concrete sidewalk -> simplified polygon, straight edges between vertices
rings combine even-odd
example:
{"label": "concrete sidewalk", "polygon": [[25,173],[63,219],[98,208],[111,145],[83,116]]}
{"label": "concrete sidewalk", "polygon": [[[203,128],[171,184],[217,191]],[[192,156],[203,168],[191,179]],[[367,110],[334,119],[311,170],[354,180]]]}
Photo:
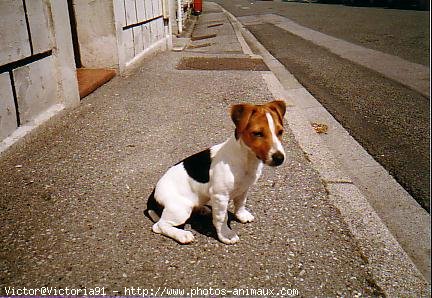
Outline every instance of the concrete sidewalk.
{"label": "concrete sidewalk", "polygon": [[[146,289],[149,296],[171,296],[173,289],[185,289],[184,293],[176,292],[174,296],[224,294],[228,296],[257,294],[254,289],[267,296],[288,295],[331,297],[336,296],[430,296],[429,285],[386,229],[373,214],[365,214],[363,221],[347,221],[347,214],[362,219],[362,212],[374,212],[359,204],[361,195],[352,184],[346,183],[352,196],[352,209],[342,209],[335,202],[338,184],[326,185],[316,169],[313,158],[299,144],[305,144],[291,129],[302,121],[293,106],[287,110],[287,132],[284,138],[287,160],[283,166],[275,169],[266,168],[263,176],[250,193],[248,205],[257,219],[247,226],[231,220],[231,227],[240,235],[240,242],[230,247],[217,241],[209,218],[193,218],[185,228],[193,230],[196,240],[190,245],[182,246],[169,239],[151,232],[151,223],[143,214],[147,198],[161,174],[171,165],[197,151],[223,141],[234,132],[228,113],[229,105],[240,102],[266,102],[284,94],[282,86],[271,71],[263,69],[243,39],[234,20],[217,5],[206,1],[202,15],[198,18],[191,42],[180,52],[165,52],[148,59],[133,73],[126,77],[117,77],[83,100],[80,107],[57,116],[36,130],[29,137],[0,155],[0,172],[1,244],[0,251],[0,295],[6,295],[5,287],[32,288],[49,287],[90,290],[102,286],[106,295],[134,295],[130,287]],[[304,129],[313,140],[313,130],[306,120]],[[340,177],[339,173],[328,172],[330,176]],[[188,63],[195,67],[183,67]]]}

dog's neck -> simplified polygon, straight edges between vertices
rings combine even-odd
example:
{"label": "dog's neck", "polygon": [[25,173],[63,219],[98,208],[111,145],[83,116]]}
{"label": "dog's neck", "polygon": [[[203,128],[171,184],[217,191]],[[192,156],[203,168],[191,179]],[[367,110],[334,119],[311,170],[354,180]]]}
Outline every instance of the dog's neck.
{"label": "dog's neck", "polygon": [[260,159],[258,159],[255,153],[243,142],[241,138],[236,139],[234,135],[227,140],[226,144],[230,149],[233,154],[235,154],[236,159],[236,163],[240,165],[245,168],[256,171],[260,167],[262,167],[263,163]]}

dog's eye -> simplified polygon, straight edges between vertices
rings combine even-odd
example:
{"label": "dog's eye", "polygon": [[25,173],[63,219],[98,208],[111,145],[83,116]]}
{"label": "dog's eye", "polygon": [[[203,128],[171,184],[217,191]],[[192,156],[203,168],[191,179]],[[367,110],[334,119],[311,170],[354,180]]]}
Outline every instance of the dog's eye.
{"label": "dog's eye", "polygon": [[256,132],[252,132],[253,137],[255,137],[259,138],[263,137],[263,133],[259,131],[254,131]]}
{"label": "dog's eye", "polygon": [[278,131],[277,134],[279,137],[282,136],[284,131],[282,129]]}

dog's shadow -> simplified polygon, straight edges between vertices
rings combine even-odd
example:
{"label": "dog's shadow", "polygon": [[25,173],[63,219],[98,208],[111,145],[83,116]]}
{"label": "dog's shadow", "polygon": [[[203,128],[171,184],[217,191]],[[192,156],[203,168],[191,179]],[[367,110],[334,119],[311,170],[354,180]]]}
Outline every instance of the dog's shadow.
{"label": "dog's shadow", "polygon": [[[186,222],[186,223],[176,227],[181,229],[192,230],[207,237],[211,237],[219,241],[217,234],[212,222],[211,206],[207,206],[210,212],[207,214],[201,214],[198,212],[193,212],[190,218]],[[238,221],[232,212],[228,211],[228,225],[231,229],[231,221]],[[153,220],[148,214],[147,210],[144,210],[144,215],[153,222]]]}
{"label": "dog's shadow", "polygon": [[[191,217],[188,220],[181,228],[183,228],[188,225],[190,225],[191,229],[205,236],[214,238],[219,241],[216,231],[212,222],[212,218],[211,207],[209,206],[205,206],[210,209],[209,213],[204,215],[197,213],[192,213]],[[228,211],[228,225],[231,229],[231,221],[238,221],[232,212]]]}

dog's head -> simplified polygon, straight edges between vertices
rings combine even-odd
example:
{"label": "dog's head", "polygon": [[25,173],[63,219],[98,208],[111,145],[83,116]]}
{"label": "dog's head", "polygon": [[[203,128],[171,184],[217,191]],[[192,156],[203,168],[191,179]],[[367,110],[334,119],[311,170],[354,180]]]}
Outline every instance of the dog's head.
{"label": "dog's head", "polygon": [[280,100],[276,100],[263,105],[239,104],[232,106],[231,111],[231,117],[235,125],[235,138],[245,144],[251,151],[255,153],[256,157],[268,165],[272,166],[276,166],[280,165],[284,162],[285,156],[284,150],[281,143],[282,137],[284,131],[283,126],[283,119],[286,109],[284,101]]}

